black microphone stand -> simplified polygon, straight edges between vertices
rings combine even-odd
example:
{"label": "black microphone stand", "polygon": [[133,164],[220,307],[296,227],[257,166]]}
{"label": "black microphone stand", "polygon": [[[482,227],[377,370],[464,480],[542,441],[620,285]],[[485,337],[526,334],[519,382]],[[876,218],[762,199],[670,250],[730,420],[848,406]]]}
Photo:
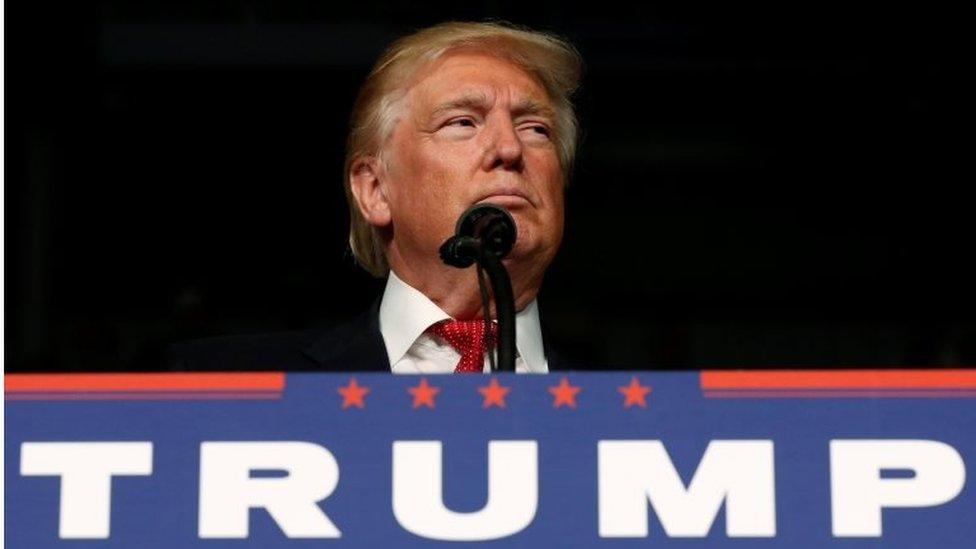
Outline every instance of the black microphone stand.
{"label": "black microphone stand", "polygon": [[[458,220],[455,235],[444,242],[440,249],[441,258],[446,264],[459,268],[466,268],[477,262],[479,269],[483,269],[489,278],[496,307],[496,315],[498,326],[498,354],[497,367],[500,372],[515,372],[515,347],[516,341],[514,296],[509,275],[501,259],[512,249],[517,236],[514,221],[509,213],[500,207],[489,204],[479,204],[467,210]],[[490,309],[485,292],[481,292],[485,311],[485,323],[490,322],[488,315]],[[483,282],[479,274],[479,286]]]}
{"label": "black microphone stand", "polygon": [[514,372],[516,334],[515,329],[515,308],[513,292],[509,275],[500,258],[491,253],[484,253],[483,246],[479,263],[488,275],[492,288],[496,309],[496,316],[498,323],[498,371]]}

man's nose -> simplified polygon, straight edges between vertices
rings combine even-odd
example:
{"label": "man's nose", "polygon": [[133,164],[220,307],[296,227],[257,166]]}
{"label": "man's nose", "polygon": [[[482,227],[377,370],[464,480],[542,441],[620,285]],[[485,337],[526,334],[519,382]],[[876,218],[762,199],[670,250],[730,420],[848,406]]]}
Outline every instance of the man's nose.
{"label": "man's nose", "polygon": [[484,169],[491,170],[501,168],[515,170],[521,170],[523,166],[523,146],[517,131],[511,120],[500,120],[491,125],[490,141],[486,150],[483,165]]}

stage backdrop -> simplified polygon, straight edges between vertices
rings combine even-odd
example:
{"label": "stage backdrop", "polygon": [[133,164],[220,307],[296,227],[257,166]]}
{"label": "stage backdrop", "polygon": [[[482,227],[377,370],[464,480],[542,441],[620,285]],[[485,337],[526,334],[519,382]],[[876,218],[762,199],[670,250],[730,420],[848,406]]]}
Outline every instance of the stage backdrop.
{"label": "stage backdrop", "polygon": [[535,376],[413,376],[281,373],[6,375],[5,522],[7,547],[108,547],[451,546],[475,543],[516,547],[652,546],[657,547],[971,547],[976,533],[976,496],[967,476],[976,455],[976,370],[804,371],[614,373]]}

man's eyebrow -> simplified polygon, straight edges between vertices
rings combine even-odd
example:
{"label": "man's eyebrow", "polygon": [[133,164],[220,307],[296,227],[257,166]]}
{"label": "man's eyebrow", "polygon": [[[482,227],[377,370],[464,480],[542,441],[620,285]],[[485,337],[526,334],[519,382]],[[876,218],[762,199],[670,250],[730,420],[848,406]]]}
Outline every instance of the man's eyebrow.
{"label": "man's eyebrow", "polygon": [[468,94],[447,101],[439,104],[431,111],[431,117],[436,117],[448,111],[458,109],[465,109],[486,110],[488,107],[488,97],[484,94]]}
{"label": "man's eyebrow", "polygon": [[551,118],[555,116],[555,110],[547,103],[542,103],[530,98],[525,98],[516,103],[516,104],[513,108],[513,113],[515,116],[524,115],[541,115]]}

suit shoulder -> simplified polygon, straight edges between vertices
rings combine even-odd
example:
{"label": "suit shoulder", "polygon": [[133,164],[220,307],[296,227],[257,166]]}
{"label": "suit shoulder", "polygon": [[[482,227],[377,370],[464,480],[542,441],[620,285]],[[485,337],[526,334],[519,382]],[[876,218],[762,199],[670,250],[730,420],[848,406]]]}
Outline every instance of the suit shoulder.
{"label": "suit shoulder", "polygon": [[299,331],[213,337],[178,342],[169,346],[166,352],[165,365],[170,370],[242,370],[249,371],[272,370],[303,370],[315,368],[315,363],[303,351],[307,346],[329,332],[320,330],[305,330]]}

